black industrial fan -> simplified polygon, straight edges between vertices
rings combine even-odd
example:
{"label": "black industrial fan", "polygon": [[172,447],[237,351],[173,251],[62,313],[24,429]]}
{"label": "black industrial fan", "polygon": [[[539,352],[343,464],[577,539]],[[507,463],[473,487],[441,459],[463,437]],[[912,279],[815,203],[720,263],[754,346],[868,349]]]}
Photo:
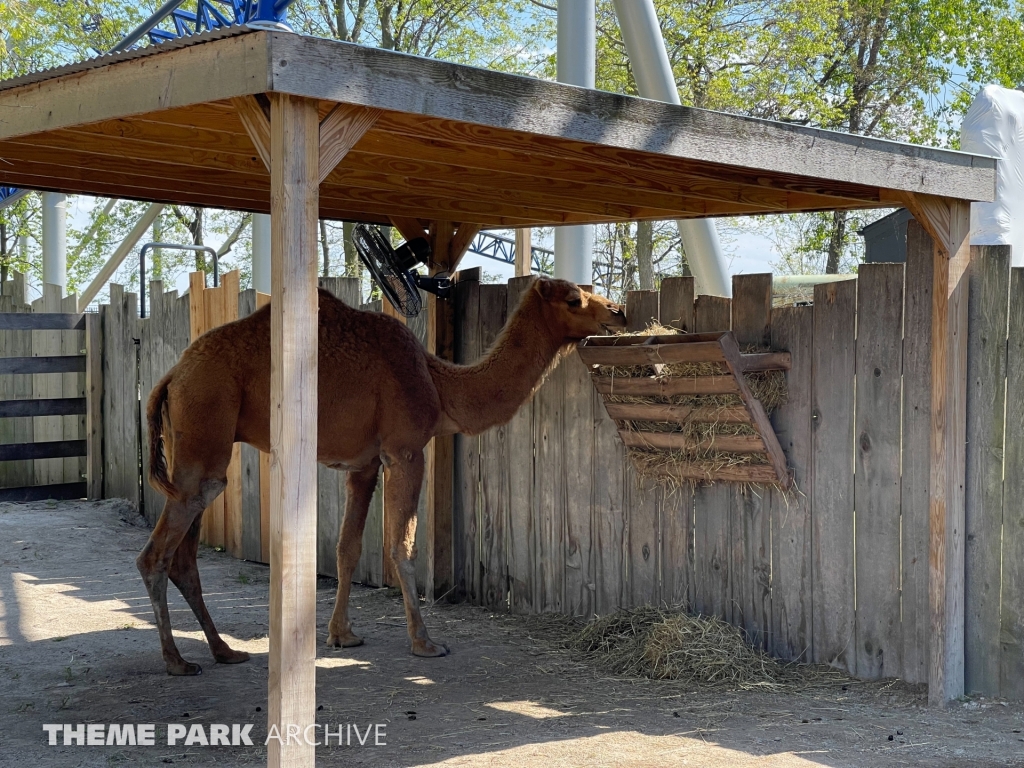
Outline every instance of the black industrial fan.
{"label": "black industrial fan", "polygon": [[397,311],[406,317],[414,317],[422,310],[422,303],[418,288],[444,299],[450,295],[450,281],[447,276],[425,277],[413,270],[418,264],[427,264],[432,252],[426,238],[415,238],[394,249],[376,225],[358,224],[353,228],[352,240],[359,256],[384,294]]}

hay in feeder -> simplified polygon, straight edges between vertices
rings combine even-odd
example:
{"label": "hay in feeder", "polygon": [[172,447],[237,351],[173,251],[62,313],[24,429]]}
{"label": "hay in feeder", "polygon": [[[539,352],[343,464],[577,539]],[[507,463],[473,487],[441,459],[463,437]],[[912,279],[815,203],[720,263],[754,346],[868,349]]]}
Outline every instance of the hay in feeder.
{"label": "hay in feeder", "polygon": [[776,688],[791,680],[793,675],[784,665],[747,643],[741,630],[717,618],[696,616],[682,612],[643,607],[595,619],[569,638],[566,645],[586,660],[615,673],[652,679],[680,681],[699,688],[737,689]]}

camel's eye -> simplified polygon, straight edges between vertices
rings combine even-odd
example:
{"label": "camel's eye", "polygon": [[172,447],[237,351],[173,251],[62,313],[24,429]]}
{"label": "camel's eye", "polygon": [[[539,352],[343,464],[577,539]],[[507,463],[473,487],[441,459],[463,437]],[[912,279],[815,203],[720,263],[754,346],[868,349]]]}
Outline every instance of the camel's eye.
{"label": "camel's eye", "polygon": [[571,299],[567,299],[567,305],[574,308],[578,308],[582,306],[582,300],[579,298],[573,298]]}

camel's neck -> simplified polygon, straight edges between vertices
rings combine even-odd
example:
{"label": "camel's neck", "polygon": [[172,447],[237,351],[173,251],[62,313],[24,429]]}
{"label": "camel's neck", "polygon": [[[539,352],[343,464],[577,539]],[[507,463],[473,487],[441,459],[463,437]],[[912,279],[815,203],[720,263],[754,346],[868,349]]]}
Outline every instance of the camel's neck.
{"label": "camel's neck", "polygon": [[542,299],[530,290],[488,354],[477,363],[470,365],[456,365],[432,358],[431,370],[445,413],[458,428],[444,431],[457,431],[467,434],[478,434],[493,426],[506,423],[531,396],[542,381],[545,373],[556,359],[563,345],[563,338],[552,333],[543,321]]}

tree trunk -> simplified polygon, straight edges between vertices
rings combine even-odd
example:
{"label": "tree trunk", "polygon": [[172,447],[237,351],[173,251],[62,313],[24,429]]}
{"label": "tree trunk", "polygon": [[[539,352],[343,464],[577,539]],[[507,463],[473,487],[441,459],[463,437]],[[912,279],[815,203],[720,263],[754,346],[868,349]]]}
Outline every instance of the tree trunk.
{"label": "tree trunk", "polygon": [[[152,280],[157,281],[162,280],[162,249],[155,248],[151,250],[152,256]],[[163,242],[163,229],[162,214],[156,217],[152,226],[152,237],[155,242]]]}
{"label": "tree trunk", "polygon": [[352,241],[352,236],[355,224],[351,222],[345,222],[343,225],[343,245],[345,264],[345,276],[350,277],[361,277],[361,264],[359,260],[358,255]]}
{"label": "tree trunk", "polygon": [[649,221],[639,221],[637,225],[636,257],[639,276],[639,290],[654,290],[655,286],[653,262],[653,223]]}
{"label": "tree trunk", "polygon": [[323,267],[322,276],[326,278],[330,276],[330,254],[326,223],[322,218],[319,222],[319,227],[322,251],[323,253]]}
{"label": "tree trunk", "polygon": [[826,274],[834,274],[838,273],[841,257],[844,250],[847,221],[847,212],[843,210],[833,211],[833,221],[828,246],[828,256],[826,268]]}
{"label": "tree trunk", "polygon": [[[198,207],[194,209],[194,218],[188,228],[192,236],[194,245],[204,245],[203,219],[204,213],[203,209]],[[195,254],[196,267],[197,271],[207,271],[205,252],[200,251],[196,251]]]}
{"label": "tree trunk", "polygon": [[0,288],[6,282],[8,275],[9,261],[8,256],[6,223],[0,220]]}

